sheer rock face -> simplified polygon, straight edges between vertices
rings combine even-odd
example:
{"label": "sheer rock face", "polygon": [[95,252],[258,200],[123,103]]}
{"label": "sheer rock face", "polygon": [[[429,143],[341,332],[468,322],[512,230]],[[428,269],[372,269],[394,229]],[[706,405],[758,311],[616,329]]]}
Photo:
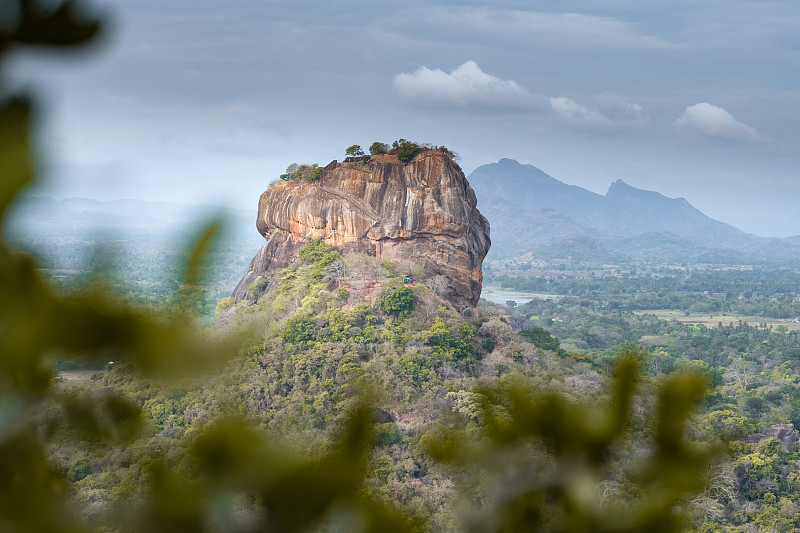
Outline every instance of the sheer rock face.
{"label": "sheer rock face", "polygon": [[261,195],[256,226],[267,241],[251,262],[247,275],[241,280],[232,295],[236,301],[247,299],[247,288],[268,272],[286,266],[296,258],[299,250],[311,240],[320,239],[343,253],[361,252],[380,258],[414,263],[423,267],[428,276],[442,275],[450,282],[445,298],[458,307],[464,305],[475,306],[480,298],[482,278],[482,262],[490,247],[489,223],[476,207],[476,197],[459,166],[439,149],[422,149],[407,165],[392,155],[371,156],[368,162],[333,162],[322,170],[320,179],[317,183],[278,181]]}

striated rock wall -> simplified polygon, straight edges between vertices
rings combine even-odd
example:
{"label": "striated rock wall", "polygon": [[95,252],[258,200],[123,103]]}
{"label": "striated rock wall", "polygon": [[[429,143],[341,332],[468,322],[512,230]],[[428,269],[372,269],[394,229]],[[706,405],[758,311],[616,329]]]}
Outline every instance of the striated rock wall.
{"label": "striated rock wall", "polygon": [[457,307],[463,305],[476,306],[481,292],[482,262],[490,247],[489,224],[476,208],[476,197],[459,166],[439,149],[423,149],[406,165],[394,155],[371,156],[368,162],[331,163],[321,171],[321,179],[317,183],[285,181],[275,183],[261,195],[256,226],[267,241],[251,262],[247,275],[241,280],[232,295],[237,302],[247,298],[247,287],[272,270],[286,266],[297,257],[298,250],[311,240],[320,239],[343,253],[358,252],[397,261],[410,261],[423,266],[428,275],[443,275],[450,281],[446,298]]}

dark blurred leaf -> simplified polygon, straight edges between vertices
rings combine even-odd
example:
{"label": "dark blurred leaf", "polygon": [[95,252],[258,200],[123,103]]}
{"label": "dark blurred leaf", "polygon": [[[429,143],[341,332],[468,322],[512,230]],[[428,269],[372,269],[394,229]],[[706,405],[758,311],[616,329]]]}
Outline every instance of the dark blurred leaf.
{"label": "dark blurred leaf", "polygon": [[62,422],[69,428],[76,432],[76,437],[83,440],[106,442],[126,442],[136,437],[141,429],[142,425],[141,411],[137,406],[121,397],[112,395],[77,395],[65,393],[58,396],[59,403],[63,408],[65,418]]}
{"label": "dark blurred leaf", "polygon": [[188,285],[195,285],[201,283],[201,271],[202,265],[216,239],[219,235],[221,230],[222,224],[220,220],[216,220],[209,223],[198,235],[194,240],[186,261],[183,282]]}
{"label": "dark blurred leaf", "polygon": [[32,153],[30,142],[30,125],[31,105],[27,99],[17,98],[0,103],[0,163],[0,217],[1,221],[11,201],[33,178]]}
{"label": "dark blurred leaf", "polygon": [[100,22],[88,19],[81,11],[79,2],[69,0],[62,3],[53,10],[45,10],[33,0],[20,0],[20,24],[11,38],[21,43],[32,45],[41,45],[61,47],[70,47],[86,43],[95,38],[100,30]]}
{"label": "dark blurred leaf", "polygon": [[138,531],[153,533],[192,533],[205,531],[204,520],[206,513],[204,506],[203,492],[197,486],[188,483],[162,464],[158,464],[153,468],[152,479],[144,512],[136,517],[139,524]]}

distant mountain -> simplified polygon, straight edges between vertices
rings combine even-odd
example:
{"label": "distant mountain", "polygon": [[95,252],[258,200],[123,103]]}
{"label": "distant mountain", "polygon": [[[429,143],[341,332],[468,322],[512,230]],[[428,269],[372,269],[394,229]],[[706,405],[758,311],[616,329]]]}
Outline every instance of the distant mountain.
{"label": "distant mountain", "polygon": [[800,241],[766,239],[745,233],[734,227],[706,216],[682,198],[669,198],[657,192],[638,189],[617,179],[603,196],[577,186],[564,184],[532,165],[524,165],[510,159],[502,159],[496,163],[484,165],[472,172],[468,179],[478,198],[478,207],[491,223],[492,250],[489,257],[503,258],[517,257],[527,254],[545,259],[584,260],[596,253],[595,261],[623,260],[662,262],[704,262],[737,263],[768,260],[779,261],[791,258],[800,258]]}

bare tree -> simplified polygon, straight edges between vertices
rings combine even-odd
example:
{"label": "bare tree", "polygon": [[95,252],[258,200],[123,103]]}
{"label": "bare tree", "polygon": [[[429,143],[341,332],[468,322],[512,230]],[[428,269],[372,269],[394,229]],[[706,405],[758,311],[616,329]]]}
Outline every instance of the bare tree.
{"label": "bare tree", "polygon": [[438,302],[432,294],[420,291],[418,295],[419,299],[416,307],[419,311],[423,320],[426,324],[430,322],[433,317],[437,315],[439,306]]}
{"label": "bare tree", "polygon": [[724,503],[735,499],[736,495],[735,488],[737,478],[732,466],[729,462],[719,459],[707,464],[704,473],[704,491],[691,501],[701,511],[704,521],[720,519],[724,514]]}
{"label": "bare tree", "polygon": [[379,260],[374,257],[363,254],[354,254],[347,257],[347,270],[352,273],[353,278],[361,280],[361,289],[366,288],[368,280],[374,280],[378,278],[382,270]]}
{"label": "bare tree", "polygon": [[513,362],[522,366],[527,377],[537,367],[542,366],[542,356],[548,354],[542,352],[532,344],[528,343],[523,343],[511,342],[503,350],[508,358],[512,360]]}
{"label": "bare tree", "polygon": [[495,316],[480,326],[479,334],[490,338],[499,344],[504,345],[513,340],[514,336],[512,329],[506,322],[502,321],[499,317]]}
{"label": "bare tree", "polygon": [[425,281],[425,285],[430,288],[433,293],[440,297],[444,296],[449,286],[448,280],[445,276],[441,275],[433,276]]}
{"label": "bare tree", "polygon": [[742,359],[735,359],[728,367],[728,369],[723,376],[726,382],[733,384],[737,384],[743,388],[746,388],[756,378],[756,372],[752,364],[747,362]]}
{"label": "bare tree", "polygon": [[619,488],[620,484],[618,482],[611,480],[604,480],[598,483],[597,488],[598,495],[600,502],[600,507],[607,501],[617,496],[620,492]]}
{"label": "bare tree", "polygon": [[347,272],[346,264],[341,260],[335,260],[326,269],[326,280],[329,286],[334,285],[334,288],[339,288],[342,280],[345,276]]}

